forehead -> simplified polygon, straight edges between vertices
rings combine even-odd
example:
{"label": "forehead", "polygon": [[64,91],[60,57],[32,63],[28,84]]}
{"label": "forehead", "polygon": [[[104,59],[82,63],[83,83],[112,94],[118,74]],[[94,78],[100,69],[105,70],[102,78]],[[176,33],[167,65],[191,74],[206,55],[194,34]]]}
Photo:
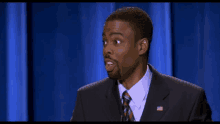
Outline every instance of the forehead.
{"label": "forehead", "polygon": [[110,32],[113,31],[119,31],[124,34],[130,33],[134,32],[133,31],[130,25],[129,26],[129,22],[127,22],[119,20],[113,20],[115,21],[110,21],[106,22],[105,26],[104,27],[104,33]]}

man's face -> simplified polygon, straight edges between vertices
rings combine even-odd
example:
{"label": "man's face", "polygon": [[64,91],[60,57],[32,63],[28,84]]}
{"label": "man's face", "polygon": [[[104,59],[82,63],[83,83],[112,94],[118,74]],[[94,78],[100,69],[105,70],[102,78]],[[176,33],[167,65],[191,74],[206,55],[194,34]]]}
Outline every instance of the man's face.
{"label": "man's face", "polygon": [[131,27],[130,27],[128,22],[126,22],[118,20],[113,20],[115,21],[110,21],[106,22],[103,33],[103,53],[105,61],[105,67],[108,73],[109,78],[121,80],[125,79],[130,75],[137,64],[138,62],[137,60],[139,56],[137,46],[135,48],[135,39],[134,34],[135,34]]}

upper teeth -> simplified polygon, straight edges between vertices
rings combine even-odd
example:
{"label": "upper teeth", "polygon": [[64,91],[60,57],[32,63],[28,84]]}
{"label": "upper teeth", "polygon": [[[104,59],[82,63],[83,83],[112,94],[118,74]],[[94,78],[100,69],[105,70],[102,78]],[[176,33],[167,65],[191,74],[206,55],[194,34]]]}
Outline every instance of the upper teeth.
{"label": "upper teeth", "polygon": [[114,64],[111,62],[107,62],[107,64]]}

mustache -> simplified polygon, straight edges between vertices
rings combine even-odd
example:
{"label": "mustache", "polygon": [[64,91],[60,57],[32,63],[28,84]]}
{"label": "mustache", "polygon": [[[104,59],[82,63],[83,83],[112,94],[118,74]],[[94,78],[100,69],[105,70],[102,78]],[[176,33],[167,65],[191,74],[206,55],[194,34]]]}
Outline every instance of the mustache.
{"label": "mustache", "polygon": [[109,56],[111,55],[106,54],[105,56],[104,54],[104,59],[110,59],[117,63],[117,61],[111,57]]}

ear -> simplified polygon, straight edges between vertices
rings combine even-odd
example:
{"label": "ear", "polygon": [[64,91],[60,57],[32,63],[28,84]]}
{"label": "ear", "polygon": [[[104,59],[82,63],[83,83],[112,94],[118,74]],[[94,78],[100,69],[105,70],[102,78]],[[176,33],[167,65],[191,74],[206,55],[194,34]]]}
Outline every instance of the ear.
{"label": "ear", "polygon": [[147,38],[144,38],[138,41],[138,48],[139,52],[138,50],[139,54],[140,55],[144,55],[147,51],[149,47],[148,43],[149,45]]}

